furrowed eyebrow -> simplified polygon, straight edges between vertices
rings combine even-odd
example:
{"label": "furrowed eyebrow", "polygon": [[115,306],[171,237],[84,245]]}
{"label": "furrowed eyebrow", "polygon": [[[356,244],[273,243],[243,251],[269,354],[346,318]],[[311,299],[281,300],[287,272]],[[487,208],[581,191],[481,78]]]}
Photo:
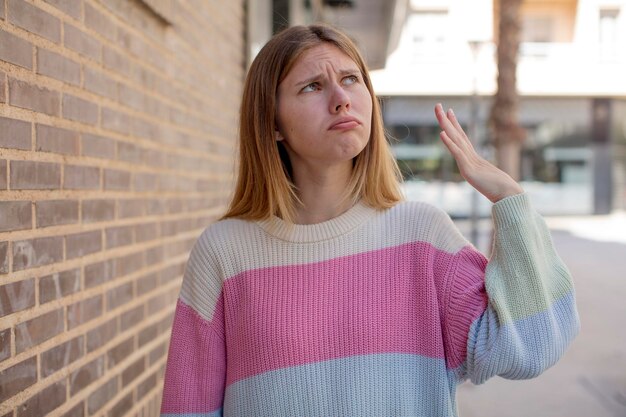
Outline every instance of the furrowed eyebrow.
{"label": "furrowed eyebrow", "polygon": [[[299,82],[295,83],[295,86],[305,86],[319,79],[325,78],[324,74],[319,74],[315,75]],[[356,68],[349,69],[345,69],[339,70],[338,74],[341,76],[351,75],[354,74],[358,74],[360,75],[361,73],[359,69],[355,67]]]}

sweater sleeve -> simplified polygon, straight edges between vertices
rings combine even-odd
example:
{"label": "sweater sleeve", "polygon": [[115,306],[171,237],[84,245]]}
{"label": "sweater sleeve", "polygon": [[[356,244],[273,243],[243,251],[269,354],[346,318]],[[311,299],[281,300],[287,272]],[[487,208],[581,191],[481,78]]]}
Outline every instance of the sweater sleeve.
{"label": "sweater sleeve", "polygon": [[185,269],[183,282],[175,311],[164,381],[164,386],[161,407],[161,417],[202,415],[208,417],[216,417],[222,415],[226,368],[226,355],[224,329],[224,308],[220,275],[213,260],[209,236],[206,231],[194,245]]}
{"label": "sweater sleeve", "polygon": [[527,379],[535,377],[557,362],[579,331],[579,322],[572,279],[568,270],[556,253],[547,227],[543,219],[532,208],[526,193],[503,199],[492,206],[495,231],[492,258],[488,261],[469,244],[455,254],[450,272],[446,313],[450,340],[450,345],[460,347],[451,353],[461,364],[460,380],[469,379],[478,385],[495,375],[508,379]]}

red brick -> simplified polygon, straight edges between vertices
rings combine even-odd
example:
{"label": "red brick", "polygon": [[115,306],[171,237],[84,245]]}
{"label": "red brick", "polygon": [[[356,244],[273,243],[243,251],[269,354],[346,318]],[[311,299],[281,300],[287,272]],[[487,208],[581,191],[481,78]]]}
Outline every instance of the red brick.
{"label": "red brick", "polygon": [[39,201],[35,202],[36,216],[36,227],[40,228],[44,227],[68,224],[73,224],[78,222],[78,200],[50,200],[48,201]]}
{"label": "red brick", "polygon": [[74,395],[78,392],[103,376],[105,371],[104,356],[100,356],[94,360],[78,369],[78,370],[70,374],[70,395]]}
{"label": "red brick", "polygon": [[99,199],[95,200],[84,200],[82,203],[82,221],[85,223],[104,221],[111,220],[115,217],[115,200],[106,200]]}
{"label": "red brick", "polygon": [[111,280],[114,278],[114,274],[115,270],[114,260],[104,260],[106,261],[99,262],[85,266],[85,272],[84,270],[85,280],[85,288],[91,288]]}
{"label": "red brick", "polygon": [[87,406],[89,415],[93,414],[99,410],[112,398],[113,398],[118,391],[118,387],[117,376],[115,376],[95,391],[89,396]]}
{"label": "red brick", "polygon": [[75,406],[67,412],[60,417],[84,417],[85,413],[85,404],[86,403],[82,402]]}
{"label": "red brick", "polygon": [[107,159],[114,159],[116,150],[116,141],[106,137],[88,134],[83,134],[82,141],[82,151],[83,155],[88,156]]}
{"label": "red brick", "polygon": [[140,323],[144,318],[144,305],[139,306],[134,308],[130,310],[123,313],[120,317],[120,327],[122,332]]}
{"label": "red brick", "polygon": [[106,417],[122,417],[126,416],[129,411],[133,406],[134,403],[133,398],[133,393],[131,392],[118,401],[108,413]]}
{"label": "red brick", "polygon": [[144,398],[152,389],[156,387],[157,383],[157,377],[156,373],[152,373],[140,383],[137,387],[137,398]]}
{"label": "red brick", "polygon": [[0,372],[0,380],[2,383],[0,386],[0,403],[2,403],[6,400],[37,382],[37,360],[36,355]]}
{"label": "red brick", "polygon": [[161,215],[166,213],[166,204],[164,200],[162,199],[153,199],[147,201],[146,210],[146,214],[149,215]]}
{"label": "red brick", "polygon": [[9,269],[8,264],[8,252],[9,254],[8,246],[8,242],[0,242],[0,274],[4,274],[8,273]]}
{"label": "red brick", "polygon": [[118,277],[124,276],[134,272],[144,267],[143,252],[133,254],[118,258],[115,261],[115,276]]}
{"label": "red brick", "polygon": [[182,277],[184,271],[185,263],[178,263],[176,264],[170,265],[161,271],[161,279],[159,283],[164,284]]}
{"label": "red brick", "polygon": [[0,317],[20,311],[35,306],[35,287],[33,278],[26,280],[0,286]]}
{"label": "red brick", "polygon": [[32,146],[31,145],[32,141],[31,137],[32,123],[8,118],[0,117],[0,147],[27,150],[31,150]]}
{"label": "red brick", "polygon": [[149,299],[147,309],[148,315],[152,315],[161,311],[168,305],[168,300],[166,295],[162,294],[153,297]]}
{"label": "red brick", "polygon": [[32,229],[32,218],[31,201],[6,201],[4,202],[0,201],[0,232],[9,231],[28,229]]}
{"label": "red brick", "polygon": [[59,164],[54,163],[30,161],[10,161],[10,189],[56,189],[60,188],[61,173]]}
{"label": "red brick", "polygon": [[32,45],[28,42],[10,33],[0,30],[0,60],[8,62],[29,69],[33,69],[32,49]]}
{"label": "red brick", "polygon": [[[130,62],[128,58],[122,55],[113,49],[105,46],[103,49],[102,54],[104,66],[112,70],[128,77],[131,75],[131,67]],[[122,87],[120,90],[120,99],[124,104],[127,100],[122,99],[123,91],[127,87]]]}
{"label": "red brick", "polygon": [[145,369],[145,358],[143,357],[134,362],[134,363],[128,366],[122,373],[122,386],[125,387],[143,373]]}
{"label": "red brick", "polygon": [[54,116],[60,115],[60,94],[57,92],[9,77],[9,101],[11,105],[43,113]]}
{"label": "red brick", "polygon": [[13,270],[17,271],[62,261],[63,257],[63,244],[62,237],[46,237],[44,238],[38,238],[29,240],[25,240],[13,242]]}
{"label": "red brick", "polygon": [[80,64],[72,60],[54,52],[45,49],[37,48],[37,73],[46,76],[75,85],[80,85]]}
{"label": "red brick", "polygon": [[20,353],[49,339],[63,332],[64,330],[64,320],[63,307],[19,324],[15,326],[15,334],[16,352]]}
{"label": "red brick", "polygon": [[87,333],[87,352],[90,352],[103,346],[113,339],[117,334],[117,317],[110,320],[92,330]]}
{"label": "red brick", "polygon": [[161,222],[161,235],[164,236],[173,236],[177,234],[181,231],[179,225],[178,220],[169,220],[171,221],[167,221]]}
{"label": "red brick", "polygon": [[118,159],[129,162],[137,164],[141,164],[143,159],[142,154],[143,156],[142,148],[134,144],[125,142],[117,142],[118,152]]}
{"label": "red brick", "polygon": [[130,186],[130,172],[112,169],[104,169],[104,188],[108,190],[128,190]]}
{"label": "red brick", "polygon": [[132,123],[132,118],[128,114],[117,111],[109,108],[103,107],[101,110],[101,124],[104,129],[107,129],[121,133],[127,134],[131,134],[130,127]]}
{"label": "red brick", "polygon": [[155,339],[158,335],[158,323],[149,326],[139,332],[138,339],[138,347],[141,347],[147,343]]}
{"label": "red brick", "polygon": [[47,351],[41,354],[40,373],[42,378],[49,376],[72,363],[84,355],[83,342],[83,336],[79,336]]}
{"label": "red brick", "polygon": [[50,40],[56,43],[60,43],[60,23],[59,19],[40,9],[22,0],[8,0],[8,18],[9,22],[13,23],[30,32],[37,34]]}
{"label": "red brick", "polygon": [[151,173],[135,173],[133,177],[133,189],[139,192],[152,191],[156,191],[158,188],[158,177]]}
{"label": "red brick", "polygon": [[102,295],[98,295],[88,299],[78,302],[67,307],[67,313],[68,329],[70,330],[89,321],[101,316],[103,308],[102,307]]}
{"label": "red brick", "polygon": [[64,175],[64,189],[100,189],[100,168],[96,167],[82,166],[66,165]]}
{"label": "red brick", "polygon": [[118,200],[118,217],[121,218],[135,217],[142,216],[144,213],[145,200],[141,199],[125,199],[123,200]]}
{"label": "red brick", "polygon": [[[165,128],[154,123],[140,119],[134,119],[132,129],[133,135],[155,141],[160,141],[165,134],[164,132]],[[146,162],[154,166],[162,167],[165,162],[165,156],[161,153],[155,150],[151,150],[155,157],[150,157],[146,156]]]}
{"label": "red brick", "polygon": [[36,126],[36,151],[52,152],[70,155],[78,155],[79,151],[79,134],[75,131],[38,124]]}
{"label": "red brick", "polygon": [[116,247],[128,245],[133,243],[133,226],[122,226],[118,227],[106,228],[106,248],[108,249]]}
{"label": "red brick", "polygon": [[102,250],[102,234],[100,230],[84,232],[66,236],[66,259],[72,259],[94,253]]}
{"label": "red brick", "polygon": [[152,350],[151,351],[149,355],[149,366],[151,366],[160,360],[166,355],[168,347],[168,343],[166,342],[158,346]]}
{"label": "red brick", "polygon": [[[11,356],[11,329],[5,329],[0,331],[0,363]],[[0,391],[0,396],[2,395]],[[0,375],[2,375],[1,371]]]}
{"label": "red brick", "polygon": [[89,35],[72,25],[64,22],[64,43],[66,47],[94,60],[100,61],[101,51],[102,46],[98,40]]}
{"label": "red brick", "polygon": [[70,16],[77,20],[81,20],[81,11],[80,13],[81,5],[81,0],[44,0],[48,3],[59,9]]}
{"label": "red brick", "polygon": [[179,213],[183,211],[183,204],[180,198],[175,198],[173,199],[168,199],[167,201],[167,205],[168,213],[172,214],[177,213]]}
{"label": "red brick", "polygon": [[158,273],[151,273],[147,275],[142,277],[137,280],[137,296],[140,296],[156,288],[158,279]]}
{"label": "red brick", "polygon": [[40,391],[28,400],[19,406],[17,410],[17,417],[38,417],[46,415],[63,404],[66,400],[66,380],[62,380],[51,385]]}
{"label": "red brick", "polygon": [[130,356],[134,350],[134,337],[132,336],[119,343],[108,351],[107,356],[107,365],[108,369],[110,369]]}
{"label": "red brick", "polygon": [[107,312],[129,302],[133,299],[133,282],[128,282],[117,287],[110,289],[107,293]]}
{"label": "red brick", "polygon": [[55,273],[39,278],[39,303],[41,304],[64,297],[70,294],[77,293],[80,289],[80,270],[78,269],[69,270]]}
{"label": "red brick", "polygon": [[164,251],[162,246],[158,246],[151,248],[146,251],[146,262],[150,265],[154,265],[163,262],[164,256]]}
{"label": "red brick", "polygon": [[98,105],[89,101],[64,93],[63,96],[63,101],[62,112],[64,118],[92,125],[96,125],[98,120],[98,112],[99,110]]}
{"label": "red brick", "polygon": [[90,91],[116,101],[117,98],[117,83],[111,78],[106,75],[102,72],[86,66],[84,68],[84,88]]}
{"label": "red brick", "polygon": [[85,22],[86,26],[112,41],[117,39],[116,26],[108,16],[102,13],[86,2],[84,5],[85,13]]}
{"label": "red brick", "polygon": [[142,242],[156,239],[159,235],[158,227],[157,223],[146,223],[140,224],[135,226],[135,242]]}
{"label": "red brick", "polygon": [[0,160],[0,190],[6,190],[8,184],[7,175],[7,169],[8,165],[6,160]]}

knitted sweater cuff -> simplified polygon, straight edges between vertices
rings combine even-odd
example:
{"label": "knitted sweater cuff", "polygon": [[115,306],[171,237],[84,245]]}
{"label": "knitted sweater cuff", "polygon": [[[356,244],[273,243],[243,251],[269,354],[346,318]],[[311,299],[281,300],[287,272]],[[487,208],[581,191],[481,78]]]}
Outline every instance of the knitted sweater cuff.
{"label": "knitted sweater cuff", "polygon": [[519,194],[507,197],[495,203],[492,208],[492,213],[494,224],[496,230],[502,230],[516,224],[522,223],[529,220],[532,216],[533,210],[528,193]]}

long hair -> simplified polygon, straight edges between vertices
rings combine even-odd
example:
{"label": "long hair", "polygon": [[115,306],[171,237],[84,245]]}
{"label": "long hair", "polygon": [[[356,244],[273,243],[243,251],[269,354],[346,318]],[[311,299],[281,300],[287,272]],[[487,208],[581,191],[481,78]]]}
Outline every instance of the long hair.
{"label": "long hair", "polygon": [[348,56],[358,65],[372,100],[372,114],[370,138],[366,146],[353,160],[352,175],[345,194],[354,203],[361,199],[366,204],[377,209],[390,208],[403,198],[400,189],[401,174],[385,137],[380,107],[374,92],[366,65],[354,43],[344,34],[335,28],[325,25],[317,24],[308,26],[297,26],[286,29],[273,37],[261,50],[252,63],[246,78],[240,110],[239,141],[239,162],[237,182],[233,198],[223,219],[234,217],[250,220],[265,219],[275,215],[292,224],[296,212],[297,204],[301,204],[291,177],[291,164],[283,144],[275,140],[276,105],[278,86],[304,51],[324,43],[332,44]]}

